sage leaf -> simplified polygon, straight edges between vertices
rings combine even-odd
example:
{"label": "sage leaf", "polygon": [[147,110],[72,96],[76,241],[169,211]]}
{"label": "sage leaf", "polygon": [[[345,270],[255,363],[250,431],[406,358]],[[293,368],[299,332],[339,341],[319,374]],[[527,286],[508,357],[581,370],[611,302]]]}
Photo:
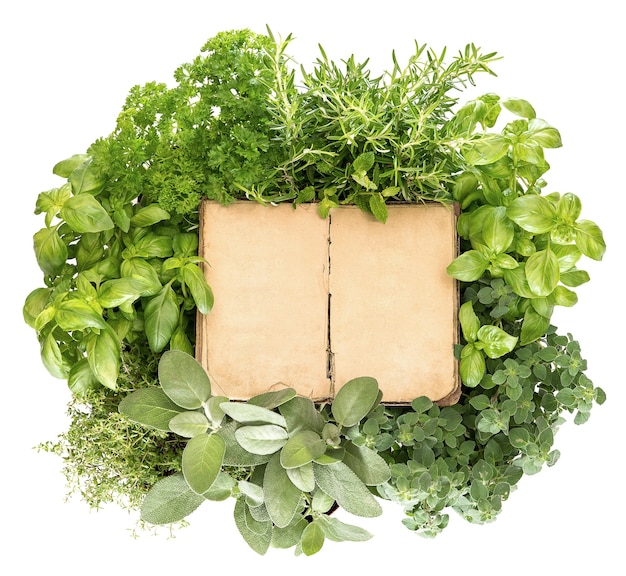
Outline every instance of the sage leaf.
{"label": "sage leaf", "polygon": [[240,492],[244,495],[248,506],[254,508],[260,506],[264,503],[263,487],[248,481],[240,480],[237,484]]}
{"label": "sage leaf", "polygon": [[273,527],[271,545],[273,548],[286,549],[296,546],[301,541],[302,533],[309,523],[304,518],[295,516],[293,522],[284,528]]}
{"label": "sage leaf", "polygon": [[379,389],[377,381],[373,378],[369,377],[359,377],[349,381],[342,386],[336,394],[331,408],[333,416],[337,422],[343,426],[348,427],[355,425],[371,411],[377,401]]}
{"label": "sage leaf", "polygon": [[264,425],[251,425],[239,427],[235,432],[235,436],[239,444],[247,451],[253,454],[265,455],[274,453],[282,448],[288,440],[288,433],[283,427],[271,424]]}
{"label": "sage leaf", "polygon": [[288,439],[281,452],[280,457],[281,465],[285,468],[296,468],[309,463],[323,455],[326,450],[326,442],[315,432],[308,430],[301,430],[293,435]]}
{"label": "sage leaf", "polygon": [[234,517],[235,523],[241,535],[252,550],[261,555],[266,553],[270,545],[272,537],[272,530],[268,529],[264,533],[260,534],[250,529],[246,521],[246,504],[244,499],[238,498],[234,508]]}
{"label": "sage leaf", "polygon": [[312,493],[315,488],[315,481],[312,463],[309,463],[296,468],[286,468],[287,475],[291,481],[297,488],[303,492]]}
{"label": "sage leaf", "polygon": [[237,440],[235,435],[237,430],[241,425],[233,420],[224,422],[220,427],[219,433],[224,440],[225,444],[224,465],[228,466],[243,467],[250,467],[259,466],[269,461],[271,455],[260,455],[249,452],[242,447]]}
{"label": "sage leaf", "polygon": [[236,483],[234,479],[227,472],[220,471],[215,481],[208,490],[202,495],[205,499],[213,501],[223,501],[232,496]]}
{"label": "sage leaf", "polygon": [[211,392],[210,379],[201,364],[192,356],[185,352],[178,350],[168,350],[161,357],[158,367],[158,374],[160,383],[165,393],[178,405],[189,410],[199,409],[210,398]]}
{"label": "sage leaf", "polygon": [[317,521],[319,522],[324,532],[326,537],[330,540],[337,542],[349,541],[358,542],[366,541],[372,538],[372,534],[363,528],[345,523],[336,518],[326,515],[318,517]]}
{"label": "sage leaf", "polygon": [[365,485],[349,467],[344,462],[338,462],[328,465],[312,464],[317,485],[327,494],[336,501],[338,505],[350,513],[362,517],[376,517],[383,513],[379,503]]}
{"label": "sage leaf", "polygon": [[201,494],[207,492],[217,477],[221,469],[225,450],[224,440],[217,434],[200,434],[187,442],[182,454],[182,471],[186,481],[194,492]]}
{"label": "sage leaf", "polygon": [[60,215],[75,232],[84,233],[94,233],[112,229],[116,226],[108,213],[92,194],[79,194],[68,199],[64,204],[60,211]]}
{"label": "sage leaf", "polygon": [[278,410],[285,420],[288,432],[293,435],[300,430],[307,429],[321,434],[325,423],[324,419],[315,406],[311,399],[301,396],[295,396],[294,398],[278,406]]}
{"label": "sage leaf", "polygon": [[170,431],[169,423],[171,419],[178,415],[182,409],[171,401],[171,400],[163,391],[161,387],[151,386],[152,387],[141,388],[130,393],[121,400],[118,406],[118,411],[132,421],[154,429],[166,432]]}
{"label": "sage leaf", "polygon": [[302,531],[301,546],[302,551],[306,556],[310,556],[320,551],[323,546],[325,539],[325,534],[323,529],[318,521],[314,520]]}
{"label": "sage leaf", "polygon": [[209,423],[205,415],[199,412],[191,411],[186,411],[175,415],[169,422],[169,427],[171,431],[181,436],[188,438],[192,438],[196,436],[207,432],[209,427]]}
{"label": "sage leaf", "polygon": [[263,485],[264,503],[271,519],[276,526],[283,528],[290,524],[298,509],[300,502],[302,492],[291,481],[280,461],[280,454],[275,454],[266,465],[263,481]]}
{"label": "sage leaf", "polygon": [[271,410],[287,402],[296,396],[296,390],[293,388],[287,388],[280,390],[272,391],[260,394],[253,397],[248,400],[248,404],[259,406]]}
{"label": "sage leaf", "polygon": [[353,443],[349,441],[344,443],[345,453],[342,460],[359,478],[366,486],[374,486],[382,484],[388,481],[391,475],[390,469],[386,461],[375,451],[365,446],[357,446]]}
{"label": "sage leaf", "polygon": [[177,473],[160,480],[149,490],[144,499],[141,508],[141,519],[151,524],[162,525],[181,521],[194,511],[205,501],[204,497],[191,490],[181,473]]}
{"label": "sage leaf", "polygon": [[176,295],[171,286],[167,284],[154,296],[147,300],[144,310],[144,321],[145,331],[148,341],[151,350],[156,353],[162,351],[170,340],[179,322],[179,309]]}
{"label": "sage leaf", "polygon": [[220,404],[220,408],[230,417],[234,420],[243,424],[273,424],[286,428],[286,422],[282,415],[262,407],[240,402],[225,402]]}

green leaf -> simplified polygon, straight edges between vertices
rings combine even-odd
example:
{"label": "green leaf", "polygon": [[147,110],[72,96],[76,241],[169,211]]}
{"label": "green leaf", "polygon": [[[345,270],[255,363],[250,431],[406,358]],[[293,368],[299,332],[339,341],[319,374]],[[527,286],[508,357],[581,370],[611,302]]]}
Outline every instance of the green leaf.
{"label": "green leaf", "polygon": [[73,194],[78,195],[85,195],[88,193],[91,195],[96,195],[100,193],[106,184],[106,180],[98,176],[93,168],[91,159],[87,157],[86,161],[78,165],[70,174],[68,179],[72,189]]}
{"label": "green leaf", "polygon": [[241,426],[235,432],[235,436],[239,444],[247,451],[253,454],[266,455],[272,454],[281,449],[286,443],[288,439],[288,433],[283,427],[272,424]]}
{"label": "green leaf", "polygon": [[86,352],[90,367],[97,379],[106,387],[112,390],[117,390],[117,380],[121,363],[121,344],[117,335],[111,327],[108,325],[98,333],[92,333],[87,337]]}
{"label": "green leaf", "polygon": [[345,453],[342,460],[359,478],[366,486],[374,486],[382,484],[388,481],[390,477],[390,470],[386,461],[375,451],[365,446],[358,446],[349,441],[344,444]]}
{"label": "green leaf", "polygon": [[547,318],[539,314],[530,306],[525,312],[520,337],[520,345],[524,346],[538,339],[545,335],[550,325],[550,318]]}
{"label": "green leaf", "polygon": [[37,262],[41,270],[46,274],[54,277],[60,273],[68,259],[68,249],[55,228],[43,228],[33,235],[33,241],[34,249]]}
{"label": "green leaf", "polygon": [[515,199],[507,208],[507,216],[522,228],[527,231],[536,234],[548,233],[556,224],[556,211],[552,204],[545,197],[533,194],[529,194]]}
{"label": "green leaf", "polygon": [[148,299],[145,304],[144,313],[145,332],[149,343],[150,349],[154,352],[161,352],[166,347],[178,325],[179,319],[179,309],[176,294],[169,283],[161,289],[158,294]]}
{"label": "green leaf", "polygon": [[214,298],[212,290],[208,284],[203,273],[197,264],[193,263],[188,263],[183,266],[180,272],[183,282],[189,289],[196,305],[199,311],[203,314],[207,314],[213,308]]}
{"label": "green leaf", "polygon": [[160,387],[152,386],[151,387],[141,388],[130,393],[121,400],[118,406],[118,411],[130,420],[139,424],[165,432],[170,432],[170,428],[169,424],[172,418],[181,413],[181,408],[172,402],[170,398],[166,395]]}
{"label": "green leaf", "polygon": [[565,286],[572,287],[577,287],[585,283],[590,281],[590,276],[586,271],[582,270],[573,269],[561,274],[560,276],[560,280]]}
{"label": "green leaf", "polygon": [[525,270],[527,280],[531,291],[537,296],[546,296],[552,293],[559,282],[560,277],[559,264],[557,257],[551,249],[544,249],[536,252],[529,257],[526,263]]}
{"label": "green leaf", "polygon": [[584,255],[597,261],[602,260],[604,254],[606,250],[606,246],[601,229],[595,223],[588,220],[581,220],[575,224],[576,244]]}
{"label": "green leaf", "polygon": [[306,556],[310,556],[318,552],[322,549],[325,539],[325,534],[323,529],[318,521],[314,520],[303,530],[301,543],[302,551]]}
{"label": "green leaf", "polygon": [[239,490],[245,497],[246,502],[250,508],[255,508],[264,504],[263,487],[245,480],[240,480],[237,484]]}
{"label": "green leaf", "polygon": [[372,538],[372,534],[365,530],[359,527],[345,523],[334,517],[324,515],[317,518],[325,534],[328,539],[337,542],[349,541],[356,542],[361,542],[366,541]]}
{"label": "green leaf", "polygon": [[293,522],[288,526],[283,528],[273,527],[271,545],[273,548],[286,549],[294,547],[301,541],[302,533],[309,523],[303,517],[294,517]]}
{"label": "green leaf", "polygon": [[476,250],[469,250],[464,252],[449,264],[446,270],[448,275],[464,282],[471,282],[479,279],[487,269],[489,265],[489,260],[482,254]]}
{"label": "green leaf", "polygon": [[336,394],[331,409],[336,422],[343,426],[348,427],[355,425],[369,413],[378,401],[379,390],[377,381],[373,378],[369,377],[358,377],[349,381],[342,386]]}
{"label": "green leaf", "polygon": [[560,306],[571,307],[575,305],[578,301],[578,297],[576,293],[560,285],[555,288],[553,295],[555,304]]}
{"label": "green leaf", "polygon": [[224,439],[225,445],[224,466],[249,467],[259,466],[266,463],[270,459],[270,455],[260,455],[251,453],[245,450],[238,442],[235,435],[237,430],[240,426],[237,422],[230,420],[221,424],[219,431],[220,436]]}
{"label": "green leaf", "polygon": [[191,489],[198,494],[202,494],[208,491],[216,479],[221,469],[225,450],[224,440],[217,434],[200,434],[187,442],[182,454],[182,471],[185,479]]}
{"label": "green leaf", "polygon": [[37,318],[49,304],[52,291],[50,288],[40,288],[35,289],[29,293],[24,302],[22,313],[25,323],[32,328],[35,328]]}
{"label": "green leaf", "polygon": [[55,319],[60,328],[68,332],[84,330],[88,328],[106,329],[107,325],[100,312],[87,302],[78,298],[65,299],[56,306]]}
{"label": "green leaf", "polygon": [[286,469],[287,476],[296,487],[303,492],[312,493],[315,489],[315,481],[312,463],[310,463],[299,467]]}
{"label": "green leaf", "polygon": [[506,156],[509,150],[510,144],[508,140],[502,136],[495,134],[486,134],[480,138],[462,145],[461,152],[467,162],[471,165],[477,166],[491,164]]}
{"label": "green leaf", "polygon": [[135,227],[149,227],[159,222],[170,218],[170,214],[155,203],[141,208],[130,218],[130,223]]}
{"label": "green leaf", "polygon": [[523,99],[515,98],[509,98],[501,101],[502,105],[507,109],[518,116],[525,118],[530,120],[536,117],[536,113],[534,109],[531,104],[527,101]]}
{"label": "green leaf", "polygon": [[222,501],[227,499],[232,496],[233,490],[236,484],[235,480],[228,473],[221,471],[218,475],[215,481],[208,490],[202,495],[205,499],[213,501]]}
{"label": "green leaf", "polygon": [[205,415],[196,411],[186,411],[175,415],[169,422],[169,427],[171,431],[181,436],[188,438],[193,438],[198,435],[206,433],[209,427],[209,422]]}
{"label": "green leaf", "polygon": [[271,410],[278,407],[287,402],[296,396],[296,390],[293,388],[285,388],[285,389],[267,392],[254,396],[246,401],[250,404],[263,407]]}
{"label": "green leaf", "polygon": [[369,490],[353,471],[342,461],[327,465],[313,464],[314,473],[317,485],[328,495],[336,501],[346,511],[357,516],[366,517],[375,517],[382,514],[382,508]]}
{"label": "green leaf", "polygon": [[72,197],[66,201],[60,211],[60,215],[75,232],[84,233],[92,232],[93,233],[113,229],[115,225],[112,219],[95,197],[90,194],[81,194]]}
{"label": "green leaf", "polygon": [[482,351],[476,349],[474,345],[470,343],[462,348],[459,366],[459,371],[462,382],[469,387],[475,387],[479,385],[485,373],[486,367],[484,356]]}
{"label": "green leaf", "polygon": [[314,431],[321,434],[325,423],[324,419],[316,408],[312,400],[301,396],[296,396],[289,401],[278,406],[278,410],[285,419],[289,433],[293,434],[300,430],[306,429]]}
{"label": "green leaf", "polygon": [[158,293],[163,288],[157,272],[153,266],[147,261],[142,258],[136,257],[123,260],[120,266],[120,273],[123,278],[131,278],[140,280],[144,286],[141,296],[151,296]]}
{"label": "green leaf", "polygon": [[181,521],[198,508],[206,499],[202,496],[192,491],[181,473],[176,473],[157,482],[146,495],[141,507],[141,519],[151,524],[162,525]]}
{"label": "green leaf", "polygon": [[112,308],[121,306],[125,304],[131,304],[141,297],[152,294],[153,285],[147,281],[138,278],[126,277],[121,278],[117,278],[106,281],[101,284],[98,290],[98,303],[105,308]]}
{"label": "green leaf", "polygon": [[68,375],[68,385],[74,396],[80,397],[88,392],[97,388],[100,384],[89,366],[88,358],[84,358],[72,365]]}
{"label": "green leaf", "polygon": [[353,165],[353,170],[356,172],[362,172],[364,173],[368,171],[373,167],[375,160],[375,156],[374,152],[366,152],[361,154],[354,160]]}
{"label": "green leaf", "polygon": [[63,178],[68,178],[72,172],[87,160],[89,159],[89,156],[84,154],[76,154],[68,158],[58,162],[59,163],[55,164],[52,170],[53,174],[54,174]]}
{"label": "green leaf", "polygon": [[562,146],[562,141],[559,131],[543,120],[536,118],[530,120],[528,127],[528,131],[530,135],[529,139],[535,143],[545,148],[557,148]]}
{"label": "green leaf", "polygon": [[491,358],[498,358],[511,351],[515,348],[518,338],[510,335],[500,328],[492,325],[483,325],[478,332],[478,340],[484,344],[483,350],[486,355]]}
{"label": "green leaf", "polygon": [[280,461],[280,454],[275,454],[266,465],[263,481],[263,490],[265,506],[274,524],[281,528],[288,526],[292,521],[300,505],[301,494],[301,490],[294,485],[291,481]]}
{"label": "green leaf", "polygon": [[468,301],[460,306],[459,313],[459,320],[464,338],[468,343],[476,341],[478,337],[478,331],[480,327],[480,321],[474,311],[472,301]]}
{"label": "green leaf", "polygon": [[373,215],[378,221],[382,223],[386,223],[388,215],[388,211],[387,206],[383,197],[380,193],[375,193],[370,196],[369,201],[369,206]]}
{"label": "green leaf", "polygon": [[311,462],[326,452],[326,444],[322,438],[315,432],[308,430],[301,430],[290,437],[282,449],[280,456],[280,462],[283,468],[295,468],[302,466]]}
{"label": "green leaf", "polygon": [[178,350],[169,350],[162,355],[158,367],[158,374],[160,383],[165,393],[178,405],[189,410],[199,409],[211,397],[211,386],[209,378],[203,367],[193,356]]}
{"label": "green leaf", "polygon": [[244,498],[238,498],[234,508],[234,515],[235,523],[239,531],[243,538],[253,551],[261,555],[265,554],[269,548],[272,537],[272,530],[269,529],[262,533],[258,533],[250,529],[246,521],[246,514],[247,506]]}
{"label": "green leaf", "polygon": [[485,218],[482,227],[482,233],[483,239],[488,248],[495,253],[498,254],[506,251],[512,243],[514,238],[514,229],[513,222],[507,217],[505,206],[493,207],[493,208]]}
{"label": "green leaf", "polygon": [[277,413],[262,407],[240,402],[225,402],[220,404],[220,408],[230,417],[234,420],[243,424],[273,424],[286,428],[287,424],[283,416]]}

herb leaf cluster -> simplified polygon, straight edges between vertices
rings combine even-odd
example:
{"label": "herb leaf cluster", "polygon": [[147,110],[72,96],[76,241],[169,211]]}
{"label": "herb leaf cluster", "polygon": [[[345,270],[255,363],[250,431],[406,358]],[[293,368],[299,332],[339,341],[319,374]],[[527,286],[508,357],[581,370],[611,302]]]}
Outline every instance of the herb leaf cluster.
{"label": "herb leaf cluster", "polygon": [[[471,45],[452,59],[419,45],[405,66],[393,54],[391,71],[376,77],[352,57],[337,65],[322,51],[312,70],[293,68],[287,49],[291,41],[241,30],[220,33],[205,45],[200,56],[175,71],[176,86],[152,83],[132,88],[112,133],[81,153],[58,163],[53,170],[65,183],[37,197],[36,210],[45,223],[34,235],[35,258],[44,275],[44,286],[31,291],[23,307],[25,321],[37,332],[43,362],[53,376],[67,380],[75,398],[69,432],[45,448],[64,456],[68,479],[92,506],[113,500],[137,508],[148,523],[160,524],[181,521],[206,500],[236,499],[233,518],[246,542],[260,554],[272,546],[310,555],[320,550],[325,540],[365,540],[371,535],[330,515],[336,504],[359,517],[379,514],[378,497],[399,503],[407,514],[403,524],[424,536],[434,536],[447,526],[449,509],[474,523],[493,521],[521,478],[558,462],[554,436],[570,415],[577,425],[587,421],[594,405],[605,402],[605,392],[590,381],[579,344],[572,335],[560,335],[551,322],[554,306],[575,306],[576,288],[590,279],[578,263],[585,257],[601,261],[606,248],[600,226],[583,218],[581,200],[573,193],[548,192],[546,150],[562,147],[561,135],[523,99],[486,94],[459,106],[458,95],[480,73],[494,74],[489,65],[498,58]],[[198,259],[198,205],[203,196],[227,204],[241,198],[262,203],[316,202],[322,218],[340,204],[354,204],[384,224],[389,203],[434,201],[459,204],[460,255],[446,269],[460,284],[462,297],[459,312],[461,342],[456,351],[463,388],[458,404],[442,407],[418,397],[408,406],[381,405],[376,383],[366,377],[344,387],[332,405],[318,406],[286,389],[240,403],[211,395],[210,381],[193,362],[195,312],[209,313],[214,300]],[[86,438],[101,439],[101,456]],[[159,358],[160,384],[153,369]]]}
{"label": "herb leaf cluster", "polygon": [[253,397],[246,402],[232,402],[227,398],[211,395],[210,381],[202,366],[191,356],[182,351],[170,350],[162,355],[159,364],[160,387],[141,388],[125,396],[119,404],[119,412],[132,421],[165,433],[172,432],[187,440],[182,452],[181,471],[160,480],[151,488],[141,506],[141,519],[152,524],[168,524],[181,521],[205,501],[235,497],[234,518],[241,535],[256,552],[264,554],[271,545],[282,548],[295,546],[296,552],[311,555],[320,550],[326,538],[336,541],[364,541],[372,536],[366,531],[327,515],[338,505],[355,516],[374,517],[382,514],[382,508],[368,487],[384,484],[390,477],[389,466],[375,450],[352,443],[346,436],[379,405],[382,395],[375,380],[365,377],[352,380],[342,386],[331,405],[316,406],[312,400],[298,396],[293,388],[286,388]]}

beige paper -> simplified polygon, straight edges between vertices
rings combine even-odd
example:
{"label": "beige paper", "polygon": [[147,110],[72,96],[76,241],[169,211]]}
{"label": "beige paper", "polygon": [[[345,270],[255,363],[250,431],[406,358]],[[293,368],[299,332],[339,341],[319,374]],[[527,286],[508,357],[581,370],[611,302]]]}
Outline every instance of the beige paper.
{"label": "beige paper", "polygon": [[457,388],[457,364],[452,352],[455,340],[457,296],[455,281],[446,274],[446,267],[456,256],[455,219],[453,207],[431,204],[417,207],[413,205],[390,205],[387,222],[383,225],[355,207],[346,207],[331,213],[331,260],[330,287],[331,348],[334,360],[335,391],[348,380],[362,375],[376,378],[383,393],[383,401],[405,403],[420,395],[439,401]]}
{"label": "beige paper", "polygon": [[215,308],[206,316],[198,315],[197,357],[210,375],[214,393],[241,400],[283,386],[293,386],[299,394],[318,400],[331,398],[344,382],[361,375],[377,378],[385,403],[406,403],[423,394],[442,404],[456,402],[459,388],[458,369],[452,347],[458,340],[458,304],[457,283],[444,270],[457,254],[456,216],[453,207],[436,204],[390,205],[387,223],[382,224],[352,205],[334,209],[328,219],[319,218],[316,205],[263,206],[254,202],[237,202],[227,207],[211,202],[202,202],[200,255],[210,262],[204,271],[215,295]]}
{"label": "beige paper", "polygon": [[233,399],[244,399],[283,385],[294,387],[300,394],[317,399],[327,398],[329,389],[326,363],[328,342],[328,221],[319,218],[314,205],[301,206],[295,211],[292,205],[264,206],[254,202],[238,202],[227,207],[205,201],[202,206],[202,231],[201,254],[210,264],[205,269],[206,278],[214,293],[215,301],[212,311],[201,319],[200,358],[210,377],[214,394],[222,394]]}

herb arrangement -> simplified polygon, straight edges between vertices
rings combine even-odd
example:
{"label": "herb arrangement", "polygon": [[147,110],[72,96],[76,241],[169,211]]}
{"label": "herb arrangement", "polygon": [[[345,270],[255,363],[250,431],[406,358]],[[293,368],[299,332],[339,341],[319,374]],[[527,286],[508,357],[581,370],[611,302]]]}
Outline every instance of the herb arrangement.
{"label": "herb arrangement", "polygon": [[[447,525],[450,508],[476,524],[493,520],[520,479],[558,461],[553,436],[571,413],[576,424],[585,423],[594,404],[605,401],[604,392],[589,380],[578,342],[550,324],[554,307],[576,305],[575,288],[590,279],[577,265],[583,257],[601,261],[606,247],[599,226],[581,217],[581,201],[574,193],[547,192],[545,150],[562,146],[558,130],[539,118],[529,102],[487,94],[459,106],[459,93],[498,58],[471,45],[452,59],[420,45],[404,67],[393,54],[391,71],[377,77],[352,57],[337,65],[322,51],[312,70],[294,68],[286,50],[290,41],[242,30],[218,34],[205,45],[200,56],[176,70],[174,87],[153,83],[131,89],[113,133],[53,168],[64,184],[37,197],[36,213],[44,215],[44,227],[34,234],[34,250],[45,283],[27,296],[23,316],[39,337],[42,361],[53,376],[67,380],[73,395],[70,430],[41,447],[63,457],[69,487],[94,507],[109,501],[138,510],[148,524],[178,523],[205,501],[235,498],[234,519],[245,541],[261,555],[271,546],[313,555],[326,541],[364,541],[370,534],[331,515],[337,506],[356,516],[377,516],[381,511],[377,497],[397,502],[406,511],[405,526],[425,536],[435,536]],[[288,388],[239,402],[211,395],[211,381],[193,357],[195,312],[210,313],[214,296],[205,280],[198,255],[198,207],[203,196],[227,204],[238,198],[270,204],[316,202],[321,218],[341,204],[355,204],[385,225],[388,202],[458,202],[461,252],[447,269],[460,282],[462,297],[459,314],[462,343],[456,351],[463,388],[459,403],[442,408],[423,396],[407,406],[383,405],[377,382],[366,375],[344,385],[332,404],[317,405]]]}

